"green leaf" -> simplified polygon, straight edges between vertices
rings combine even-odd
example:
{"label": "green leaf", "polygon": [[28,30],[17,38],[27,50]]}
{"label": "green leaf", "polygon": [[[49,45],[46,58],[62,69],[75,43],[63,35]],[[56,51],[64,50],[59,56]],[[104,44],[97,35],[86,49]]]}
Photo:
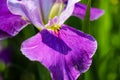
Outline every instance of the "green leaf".
{"label": "green leaf", "polygon": [[91,0],[88,0],[87,8],[85,17],[84,17],[82,29],[85,33],[89,33],[90,25],[90,12],[91,4]]}
{"label": "green leaf", "polygon": [[21,80],[35,80],[35,75],[32,73],[23,73],[20,79]]}
{"label": "green leaf", "polygon": [[87,4],[88,2],[88,0],[81,0],[82,3]]}

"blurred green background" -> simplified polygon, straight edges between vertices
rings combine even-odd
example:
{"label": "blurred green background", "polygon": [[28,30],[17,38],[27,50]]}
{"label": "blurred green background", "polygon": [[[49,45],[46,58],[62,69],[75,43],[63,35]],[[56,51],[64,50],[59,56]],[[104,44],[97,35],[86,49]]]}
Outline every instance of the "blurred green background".
{"label": "blurred green background", "polygon": [[[120,80],[120,0],[92,0],[92,4],[91,2],[92,7],[95,7],[100,8],[105,10],[105,14],[99,19],[90,23],[90,34],[94,36],[98,42],[98,48],[96,53],[93,58],[93,62],[89,70],[85,73],[80,76],[78,80]],[[2,41],[2,42],[4,46],[5,47],[9,46],[13,50],[12,59],[11,63],[6,65],[4,63],[0,63],[0,76],[4,76],[4,80],[51,80],[50,74],[49,73],[47,69],[43,67],[40,63],[36,62],[29,61],[25,56],[24,57],[20,51],[20,49],[21,43],[26,39],[36,34],[37,30],[31,25],[29,25],[29,26],[22,30],[16,37]],[[66,24],[73,26],[73,27],[81,30],[83,21],[75,17],[70,17],[66,22]],[[86,3],[87,0],[82,0],[83,3]]]}

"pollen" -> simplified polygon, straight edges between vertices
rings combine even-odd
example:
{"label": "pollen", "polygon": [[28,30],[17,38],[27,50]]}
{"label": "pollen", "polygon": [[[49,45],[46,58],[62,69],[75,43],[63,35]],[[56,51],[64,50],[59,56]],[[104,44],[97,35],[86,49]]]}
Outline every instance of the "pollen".
{"label": "pollen", "polygon": [[56,33],[57,34],[58,34],[60,27],[60,25],[56,24],[51,25],[53,26],[47,26],[47,29],[52,31]]}
{"label": "pollen", "polygon": [[21,17],[23,20],[27,20],[27,18],[23,16]]}

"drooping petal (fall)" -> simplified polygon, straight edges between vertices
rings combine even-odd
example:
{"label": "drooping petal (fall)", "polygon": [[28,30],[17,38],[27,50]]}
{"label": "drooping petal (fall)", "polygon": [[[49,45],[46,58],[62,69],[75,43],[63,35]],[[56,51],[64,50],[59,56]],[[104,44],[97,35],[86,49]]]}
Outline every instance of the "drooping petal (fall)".
{"label": "drooping petal (fall)", "polygon": [[52,79],[55,80],[76,80],[80,74],[86,71],[90,66],[92,61],[91,59],[94,54],[96,50],[97,46],[96,40],[91,36],[80,31],[69,27],[70,26],[64,25],[63,25],[59,31],[60,32],[56,33],[52,31],[47,30],[43,30],[36,35],[29,39],[24,42],[23,43],[21,49],[22,53],[31,60],[33,61],[37,61],[41,62],[44,66],[48,68],[52,76]]}
{"label": "drooping petal (fall)", "polygon": [[0,9],[1,7],[0,14],[0,41],[1,39],[5,39],[5,38],[14,36],[22,29],[28,24],[28,22],[22,19],[21,16],[11,14],[8,9],[7,7],[7,3],[6,0],[1,0],[0,3]]}
{"label": "drooping petal (fall)", "polygon": [[21,31],[27,24],[27,22],[20,18],[22,17],[18,16],[15,16],[11,14],[5,14],[4,16],[0,16],[0,23],[1,21],[0,26],[0,32],[1,34],[0,33],[1,37],[0,38],[2,37],[6,37],[7,36],[2,36],[2,35],[6,35],[5,34],[10,37],[14,36],[20,32],[18,31]]}
{"label": "drooping petal (fall)", "polygon": [[[86,10],[87,6],[85,4],[77,3],[76,2],[73,13],[72,15],[75,16],[80,17],[78,18],[84,19],[85,13],[86,15]],[[100,17],[104,14],[104,10],[99,9],[95,8],[91,8],[90,11],[90,20],[92,21],[98,19]]]}
{"label": "drooping petal (fall)", "polygon": [[7,38],[12,36],[10,35],[5,32],[0,30],[0,40],[6,39]]}

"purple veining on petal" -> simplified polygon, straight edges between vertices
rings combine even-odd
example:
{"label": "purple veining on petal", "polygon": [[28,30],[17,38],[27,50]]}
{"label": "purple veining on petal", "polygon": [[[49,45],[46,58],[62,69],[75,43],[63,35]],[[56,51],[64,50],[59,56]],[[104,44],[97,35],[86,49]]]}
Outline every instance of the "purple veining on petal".
{"label": "purple veining on petal", "polygon": [[31,0],[28,1],[24,0],[19,1],[17,0],[8,0],[8,7],[10,11],[14,14],[20,15],[26,17],[29,21],[30,19],[31,23],[33,23],[36,27],[40,28],[39,27],[43,28],[45,26],[43,25],[47,23],[49,19],[48,18],[49,13],[51,8],[56,1],[62,1],[60,0],[33,0],[35,1]]}
{"label": "purple veining on petal", "polygon": [[79,30],[75,30],[75,29],[70,27],[64,26],[64,27],[68,28],[75,33],[76,33],[76,34],[89,39],[92,41],[95,41],[95,39],[91,36],[88,34],[89,35],[83,34],[83,32],[80,33]]}
{"label": "purple veining on petal", "polygon": [[2,39],[6,39],[4,38],[15,36],[17,34],[18,34],[19,31],[25,27],[28,23],[28,22],[22,19],[21,16],[19,16],[11,14],[7,7],[7,5],[6,0],[1,0],[0,3],[1,3],[0,6],[1,7],[0,14],[0,41]]}
{"label": "purple veining on petal", "polygon": [[[86,8],[87,8],[85,4],[77,3],[76,2],[75,7],[73,12],[73,16],[76,16],[82,19],[84,19],[84,17],[86,13]],[[92,21],[97,19],[103,15],[104,14],[104,10],[99,9],[95,8],[91,8],[90,11],[91,9],[90,14],[90,20]]]}
{"label": "purple veining on petal", "polygon": [[42,16],[44,21],[47,22],[48,22],[49,19],[48,18],[49,13],[52,6],[56,1],[57,0],[38,0],[39,2],[40,9],[41,11],[41,16]]}
{"label": "purple veining on petal", "polygon": [[8,8],[7,8],[6,4],[6,0],[1,0],[0,3],[0,9],[1,7],[0,12],[0,16],[7,14],[9,14]]}
{"label": "purple veining on petal", "polygon": [[39,5],[39,0],[27,0],[29,1],[23,0],[20,1],[16,0],[8,0],[8,7],[10,11],[14,14],[22,16],[26,18],[30,21],[32,22],[30,23],[33,23],[36,27],[41,28],[43,28],[43,23],[41,19],[42,16],[41,15]]}
{"label": "purple veining on petal", "polygon": [[4,31],[5,32],[11,36],[16,36],[14,35],[18,34],[19,31],[25,27],[28,23],[26,21],[22,20],[20,16],[15,16],[11,14],[6,14],[8,15],[0,16],[0,22],[1,20],[0,26],[0,30]]}
{"label": "purple veining on petal", "polygon": [[[51,73],[52,79],[55,80],[76,80],[80,74],[88,70],[91,64],[92,60],[93,59],[91,59],[94,54],[96,50],[97,46],[96,40],[91,36],[75,29],[68,27],[70,26],[64,25],[60,28],[59,33],[57,36],[54,32],[51,31],[43,30],[41,32],[29,39],[24,42],[23,43],[21,49],[22,53],[31,60],[33,60],[41,62],[44,66],[48,68]],[[68,51],[67,54],[63,54],[64,49],[66,52],[66,50]],[[67,49],[68,46],[71,50]],[[67,46],[67,47],[64,46],[68,45]],[[59,41],[58,39],[59,37]]]}

